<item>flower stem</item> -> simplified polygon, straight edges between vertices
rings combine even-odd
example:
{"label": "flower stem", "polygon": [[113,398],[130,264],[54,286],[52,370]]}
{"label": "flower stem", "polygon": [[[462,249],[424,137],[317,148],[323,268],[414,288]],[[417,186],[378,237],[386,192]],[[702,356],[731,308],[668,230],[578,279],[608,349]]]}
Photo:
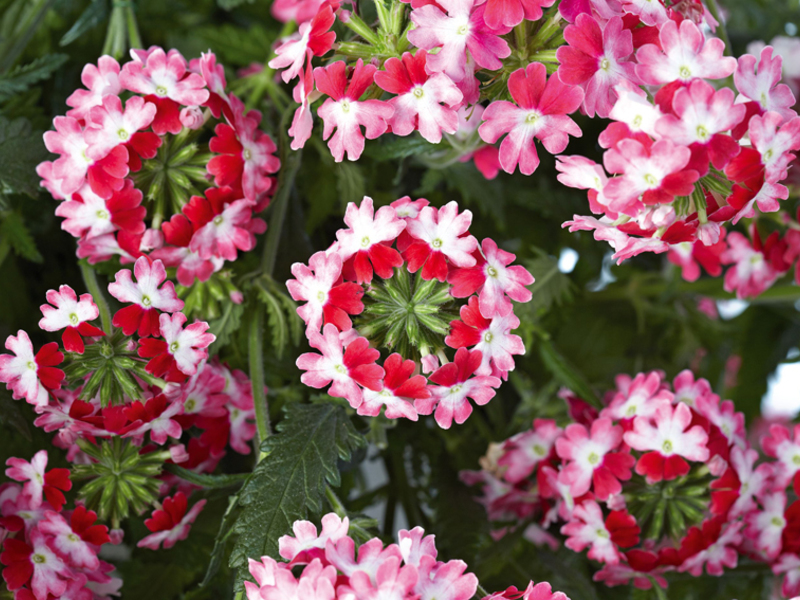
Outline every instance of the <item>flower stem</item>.
{"label": "flower stem", "polygon": [[[261,444],[270,436],[270,423],[267,399],[264,387],[263,354],[263,313],[259,310],[255,310],[251,324],[248,339],[248,352],[249,366],[257,431],[257,439],[260,450]],[[266,454],[261,450],[258,458],[259,462]]]}
{"label": "flower stem", "polygon": [[719,23],[719,34],[725,45],[725,54],[729,56],[733,56],[732,51],[733,51],[724,21],[721,16],[721,14],[718,6],[716,0],[708,0],[707,4],[709,11],[717,22]]}
{"label": "flower stem", "polygon": [[289,198],[297,172],[301,163],[301,151],[291,152],[285,152],[278,191],[273,202],[273,213],[269,223],[269,229],[266,236],[264,251],[261,264],[263,273],[272,276],[274,271],[278,247],[287,211]]}
{"label": "flower stem", "polygon": [[127,25],[129,45],[130,48],[137,48],[139,49],[144,48],[140,33],[138,27],[133,5],[129,4],[125,9],[125,13]]}
{"label": "flower stem", "polygon": [[110,309],[105,297],[99,285],[94,269],[83,260],[79,264],[84,282],[88,291],[92,296],[99,310],[103,330],[109,337],[112,333],[112,327]]}

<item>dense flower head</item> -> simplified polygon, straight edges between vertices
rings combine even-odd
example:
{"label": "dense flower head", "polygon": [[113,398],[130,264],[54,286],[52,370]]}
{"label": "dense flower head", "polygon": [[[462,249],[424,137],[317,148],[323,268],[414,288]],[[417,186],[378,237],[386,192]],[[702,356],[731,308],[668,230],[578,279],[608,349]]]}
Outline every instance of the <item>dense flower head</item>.
{"label": "dense flower head", "polygon": [[761,560],[774,561],[796,548],[786,531],[793,531],[793,515],[799,508],[789,509],[783,489],[800,479],[792,459],[799,449],[784,426],[774,425],[764,443],[765,452],[782,463],[755,465],[759,454],[746,445],[743,414],[735,412],[731,402],[720,400],[707,381],[683,370],[671,383],[659,372],[617,376],[617,390],[606,395],[605,409],[581,412],[581,422],[572,422],[562,429],[552,421],[536,420],[533,427],[491,447],[481,462],[482,471],[462,472],[464,482],[482,486],[479,500],[497,525],[496,538],[532,521],[539,531],[524,536],[535,544],[559,543],[553,535],[560,532],[566,547],[604,565],[594,578],[611,586],[630,582],[646,589],[654,580],[665,588],[664,574],[672,571],[721,575],[724,568],[735,568],[745,538]]}
{"label": "dense flower head", "polygon": [[[362,600],[383,598],[395,600],[468,600],[474,597],[478,588],[478,578],[467,570],[467,564],[460,560],[443,561],[438,559],[434,536],[427,535],[421,527],[398,531],[398,543],[386,544],[377,537],[360,544],[356,553],[356,543],[349,533],[350,525],[349,519],[330,512],[321,519],[321,532],[313,522],[296,520],[292,525],[293,535],[286,535],[279,539],[280,555],[286,562],[267,556],[249,560],[249,571],[254,581],[244,581],[247,600]],[[553,593],[549,583],[530,583],[525,591],[513,588],[490,595],[486,599],[568,600],[562,592]]]}
{"label": "dense flower head", "polygon": [[[95,263],[118,257],[124,264],[151,252],[179,271],[180,282],[190,286],[197,279],[204,282],[227,261],[236,260],[236,248],[249,251],[255,243],[248,238],[265,230],[262,222],[252,216],[265,208],[275,187],[274,175],[280,166],[273,140],[259,129],[262,117],[258,111],[247,111],[240,100],[225,90],[224,72],[211,52],[189,62],[176,51],[152,47],[145,51],[132,51],[130,61],[121,65],[106,55],[83,69],[82,82],[88,89],[77,90],[66,101],[72,109],[54,120],[55,131],[45,132],[45,145],[59,157],[36,168],[43,184],[60,203],[55,214],[65,218],[61,227],[78,239],[78,256]],[[205,222],[198,224],[187,209],[195,207],[184,199],[198,189],[210,197],[218,187],[228,193],[224,203],[215,204]],[[217,242],[220,236],[230,239],[234,232],[245,241]]]}
{"label": "dense flower head", "polygon": [[16,598],[47,600],[51,598],[77,598],[91,600],[107,597],[95,594],[91,582],[108,586],[108,590],[120,588],[121,580],[107,574],[114,568],[97,557],[101,547],[110,542],[108,527],[97,523],[97,514],[81,505],[67,510],[62,490],[68,491],[71,486],[68,469],[53,469],[45,471],[48,461],[47,451],[41,450],[29,462],[21,458],[8,458],[7,477],[25,484],[3,483],[0,507],[0,520],[3,524],[4,537],[0,562],[3,566],[2,576],[9,591],[14,592]]}
{"label": "dense flower head", "polygon": [[[297,311],[305,323],[309,344],[318,351],[304,354],[297,359],[304,384],[320,389],[330,385],[329,394],[346,399],[362,415],[377,416],[385,406],[386,417],[417,420],[419,414],[433,414],[443,429],[465,421],[472,412],[471,399],[480,406],[488,402],[514,365],[513,355],[524,354],[522,339],[510,332],[520,325],[511,301],[528,302],[533,278],[523,266],[511,265],[516,256],[498,248],[495,242],[486,238],[481,247],[469,232],[472,216],[470,210],[460,211],[456,201],[436,209],[426,201],[404,198],[375,210],[373,199],[365,197],[359,206],[349,203],[344,220],[348,227],[337,232],[337,242],[326,251],[313,254],[307,266],[298,262],[291,269],[296,278],[286,282],[293,299],[303,302]],[[454,362],[447,362],[446,348],[455,348]]]}

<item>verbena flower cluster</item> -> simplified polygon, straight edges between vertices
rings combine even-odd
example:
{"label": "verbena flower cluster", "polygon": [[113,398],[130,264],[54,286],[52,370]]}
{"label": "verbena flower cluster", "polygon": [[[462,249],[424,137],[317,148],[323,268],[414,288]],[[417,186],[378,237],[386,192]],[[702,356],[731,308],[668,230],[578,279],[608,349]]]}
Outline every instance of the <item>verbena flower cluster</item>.
{"label": "verbena flower cluster", "polygon": [[[322,531],[309,521],[294,521],[293,536],[283,536],[279,542],[279,554],[285,561],[278,561],[268,556],[262,557],[260,562],[250,558],[250,572],[256,583],[244,582],[248,600],[383,600],[470,600],[477,592],[478,580],[475,575],[466,571],[467,565],[462,560],[438,561],[434,535],[426,535],[421,527],[398,531],[398,543],[386,545],[377,537],[360,544],[356,556],[356,542],[348,535],[349,519],[330,513],[322,517]],[[514,599],[531,600],[569,600],[562,592],[552,592],[549,583],[530,584],[524,592],[513,588],[486,596],[484,600]]]}
{"label": "verbena flower cluster", "polygon": [[72,480],[85,482],[78,492],[79,503],[73,511],[62,512],[65,492],[72,488],[69,469],[46,470],[47,452],[41,451],[31,461],[9,458],[7,476],[26,485],[5,484],[0,492],[0,538],[4,539],[3,575],[11,590],[24,589],[14,597],[47,600],[52,597],[90,600],[116,593],[121,581],[106,574],[112,567],[97,560],[96,549],[109,540],[107,527],[93,524],[97,516],[116,528],[131,512],[142,514],[152,506],[158,507],[144,523],[152,533],[136,543],[142,548],[168,548],[187,536],[192,523],[206,503],[202,499],[189,508],[187,496],[197,487],[163,471],[166,464],[175,464],[194,473],[212,473],[229,447],[241,454],[251,453],[250,441],[256,433],[252,389],[247,375],[208,358],[208,347],[215,339],[205,322],[188,323],[180,300],[162,262],[143,255],[135,261],[134,270],[120,269],[107,291],[125,306],[114,314],[108,333],[93,324],[100,312],[90,293],[79,296],[67,285],[48,292],[39,327],[46,332],[62,331],[63,352],[57,341],[47,343],[36,353],[27,332],[21,330],[5,341],[10,354],[0,354],[0,379],[17,399],[26,399],[38,415],[33,424],[55,434],[53,445],[66,451],[67,460],[72,463]]}
{"label": "verbena flower cluster", "polygon": [[565,389],[561,395],[568,402],[573,422],[562,428],[550,419],[536,419],[532,428],[491,446],[480,471],[462,472],[462,479],[481,488],[480,500],[497,529],[497,537],[524,526],[524,536],[534,544],[558,547],[561,543],[603,565],[593,577],[609,586],[630,583],[643,589],[668,585],[663,574],[672,571],[721,576],[725,568],[735,569],[740,556],[768,563],[783,580],[783,595],[790,598],[800,593],[800,501],[786,499],[800,487],[800,428],[791,433],[784,425],[773,425],[760,442],[768,460],[759,462],[759,452],[751,447],[746,436],[743,414],[735,411],[732,401],[721,401],[705,379],[696,379],[690,371],[682,371],[671,383],[658,371],[616,377],[617,388],[605,396],[605,407],[598,411]]}
{"label": "verbena flower cluster", "polygon": [[[474,159],[477,167],[490,179],[501,169],[531,175],[539,165],[537,142],[557,158],[562,184],[588,191],[591,216],[577,215],[563,226],[593,232],[596,239],[609,242],[619,262],[643,252],[667,253],[690,281],[700,276],[700,264],[714,277],[730,264],[724,287],[742,297],[758,295],[792,267],[800,255],[800,224],[788,218],[762,242],[754,221],[747,236],[733,231],[726,239],[727,225],[779,210],[788,193],[789,166],[800,146],[800,119],[795,111],[796,78],[781,84],[783,59],[773,46],[759,47],[738,59],[724,55],[724,42],[710,34],[719,24],[699,0],[674,3],[594,0],[561,2],[552,10],[552,0],[431,2],[412,0],[407,21],[401,4],[379,12],[377,31],[337,2],[293,1],[291,10],[273,9],[277,19],[298,19],[299,30],[280,44],[269,67],[280,70],[285,83],[298,79],[293,92],[298,107],[290,131],[294,148],[301,148],[312,134],[314,103],[324,98],[316,113],[324,122],[323,134],[336,161],[359,159],[365,142],[388,132],[403,137],[416,131],[428,142],[449,146],[460,160]],[[601,165],[586,157],[563,155],[570,136],[581,137],[581,129],[569,115],[577,112],[612,120],[598,140],[604,151]],[[800,58],[796,43],[776,41],[776,47],[791,62]],[[357,36],[337,42],[332,28],[337,19]],[[313,58],[330,56],[334,58],[321,67],[312,67]],[[732,78],[733,87],[720,87]]]}
{"label": "verbena flower cluster", "polygon": [[[514,356],[525,352],[521,338],[510,332],[520,325],[511,301],[528,302],[532,294],[525,286],[533,283],[533,278],[523,266],[510,266],[516,256],[498,248],[494,240],[486,239],[480,244],[469,232],[473,214],[451,202],[437,210],[424,199],[402,198],[375,211],[372,199],[366,196],[359,207],[350,202],[344,219],[349,228],[337,231],[337,241],[326,251],[313,254],[308,265],[297,263],[291,269],[296,278],[286,283],[293,298],[304,303],[297,311],[305,322],[309,344],[320,353],[305,353],[296,360],[305,384],[315,388],[330,386],[328,394],[346,399],[361,415],[378,416],[385,406],[385,417],[417,420],[419,415],[433,414],[441,428],[464,422],[473,411],[469,399],[481,406],[489,402],[514,365]],[[456,349],[453,361],[448,361],[444,348]]]}
{"label": "verbena flower cluster", "polygon": [[280,163],[273,140],[259,129],[261,113],[246,108],[236,96],[226,91],[225,71],[212,52],[188,62],[175,49],[168,52],[154,46],[147,50],[132,50],[131,60],[121,66],[108,55],[83,68],[82,81],[87,89],[78,89],[66,100],[72,110],[54,120],[55,131],[45,133],[45,145],[58,159],[40,164],[37,170],[45,187],[60,202],[55,214],[64,218],[62,228],[78,239],[78,256],[94,263],[118,256],[123,263],[132,262],[146,252],[177,270],[178,281],[188,287],[196,280],[205,281],[240,252],[253,249],[256,235],[267,229],[264,221],[254,216],[268,206]]}

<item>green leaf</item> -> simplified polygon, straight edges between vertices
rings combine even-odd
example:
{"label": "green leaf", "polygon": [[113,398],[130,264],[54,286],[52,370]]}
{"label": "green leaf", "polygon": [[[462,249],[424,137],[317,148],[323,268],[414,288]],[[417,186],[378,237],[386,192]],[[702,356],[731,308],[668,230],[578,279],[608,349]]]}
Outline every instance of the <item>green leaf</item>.
{"label": "green leaf", "polygon": [[233,527],[237,517],[237,510],[240,496],[237,492],[237,494],[230,496],[228,506],[221,520],[218,533],[215,539],[209,562],[203,580],[200,585],[202,587],[207,586],[212,580],[221,567],[227,543],[233,532]]}
{"label": "green leaf", "polygon": [[193,572],[168,561],[143,564],[137,561],[125,561],[119,565],[125,585],[125,598],[145,598],[149,600],[171,600],[178,597],[183,591],[189,587],[195,576]]}
{"label": "green leaf", "polygon": [[[440,150],[439,146],[430,143],[420,136],[413,135],[406,137],[393,137],[383,143],[369,145],[367,149],[367,155],[378,161],[388,161],[400,159],[423,153]],[[337,168],[345,163],[341,163],[337,167]]]}
{"label": "green leaf", "polygon": [[541,311],[546,311],[555,306],[559,306],[573,298],[574,294],[574,287],[569,277],[560,271],[558,267],[558,262],[555,258],[548,256],[542,256],[524,263],[536,280],[530,287],[533,295],[531,303],[524,305],[524,310],[529,311],[535,314]]}
{"label": "green leaf", "polygon": [[283,309],[274,294],[259,285],[258,288],[258,296],[266,309],[268,318],[268,325],[271,336],[272,344],[278,359],[282,358],[284,352],[287,346],[289,333],[287,324]]}
{"label": "green leaf", "polygon": [[[38,194],[39,186],[39,178],[35,170],[37,165],[47,158],[48,154],[43,142],[41,133],[33,131],[28,119],[20,118],[10,121],[4,117],[0,117],[0,193],[7,192],[23,193],[33,197]],[[0,80],[0,89],[3,81]]]}
{"label": "green leaf", "polygon": [[0,76],[0,103],[17,94],[26,91],[31,85],[48,78],[68,60],[67,54],[47,54],[25,65],[20,65]]}
{"label": "green leaf", "polygon": [[202,474],[189,470],[174,464],[165,464],[164,469],[174,475],[190,483],[209,489],[225,488],[240,485],[245,482],[251,473],[222,474],[218,475]]}
{"label": "green leaf", "polygon": [[254,3],[254,0],[217,0],[218,6],[224,10],[229,11],[233,9],[246,3],[250,4]]}
{"label": "green leaf", "polygon": [[337,189],[341,203],[345,205],[350,202],[359,203],[365,195],[365,179],[362,170],[356,163],[350,162],[342,162],[334,169],[337,180]]}
{"label": "green leaf", "polygon": [[592,389],[584,376],[579,370],[569,363],[565,357],[555,348],[550,340],[544,337],[538,337],[538,346],[542,360],[549,371],[558,380],[581,398],[597,407],[602,407],[602,404]]}
{"label": "green leaf", "polygon": [[309,405],[291,404],[286,411],[286,417],[277,427],[279,433],[267,439],[262,446],[267,455],[256,467],[251,478],[241,492],[240,501],[243,510],[233,530],[239,535],[230,558],[230,566],[238,569],[240,582],[247,574],[247,560],[265,555],[277,556],[279,537],[290,532],[293,521],[306,518],[309,510],[317,514],[322,510],[326,484],[337,486],[341,481],[336,462],[349,460],[353,450],[364,444],[364,437],[357,433],[343,408],[332,404],[315,404]]}
{"label": "green leaf", "polygon": [[72,26],[64,35],[58,44],[63,47],[73,42],[103,22],[108,18],[108,4],[107,0],[93,0]]}
{"label": "green leaf", "polygon": [[209,332],[217,336],[215,341],[210,347],[208,352],[212,355],[218,353],[220,348],[228,344],[233,334],[238,331],[241,325],[241,320],[244,310],[244,305],[231,302],[227,302],[223,311],[219,318],[212,320],[209,324]]}
{"label": "green leaf", "polygon": [[277,296],[278,300],[282,303],[287,314],[290,334],[292,343],[295,347],[299,345],[303,332],[303,322],[297,313],[297,304],[287,295],[283,293],[279,293]]}
{"label": "green leaf", "polygon": [[31,430],[28,424],[28,420],[24,417],[18,405],[12,398],[10,394],[4,388],[0,393],[0,423],[20,433],[27,441],[32,441]]}
{"label": "green leaf", "polygon": [[30,261],[40,263],[43,259],[37,248],[33,239],[20,213],[13,211],[9,211],[1,214],[2,223],[0,221],[0,235],[4,241],[8,241],[16,254]]}

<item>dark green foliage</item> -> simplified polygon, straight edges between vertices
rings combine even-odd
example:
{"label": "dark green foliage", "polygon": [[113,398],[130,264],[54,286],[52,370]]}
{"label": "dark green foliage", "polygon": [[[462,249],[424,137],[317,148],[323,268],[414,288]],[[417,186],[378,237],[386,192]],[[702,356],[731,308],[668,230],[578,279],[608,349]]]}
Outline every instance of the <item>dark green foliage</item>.
{"label": "dark green foliage", "polygon": [[278,425],[278,433],[266,440],[261,449],[268,454],[254,470],[253,475],[241,492],[239,501],[242,511],[233,528],[238,537],[229,561],[231,567],[238,569],[239,580],[247,576],[247,558],[265,555],[277,556],[278,538],[290,532],[293,521],[307,517],[309,512],[321,513],[326,485],[338,486],[341,480],[336,461],[349,459],[353,450],[363,445],[363,437],[357,433],[344,410],[334,404],[313,404],[309,405],[292,405],[287,408],[285,419]]}
{"label": "dark green foliage", "polygon": [[[4,195],[10,193],[22,193],[36,197],[38,190],[39,179],[35,171],[36,165],[47,157],[47,153],[42,141],[42,131],[33,131],[29,121],[23,118],[19,118],[11,121],[0,115],[0,163],[2,167],[0,171],[0,198]],[[2,83],[0,83],[0,93],[2,93]]]}

